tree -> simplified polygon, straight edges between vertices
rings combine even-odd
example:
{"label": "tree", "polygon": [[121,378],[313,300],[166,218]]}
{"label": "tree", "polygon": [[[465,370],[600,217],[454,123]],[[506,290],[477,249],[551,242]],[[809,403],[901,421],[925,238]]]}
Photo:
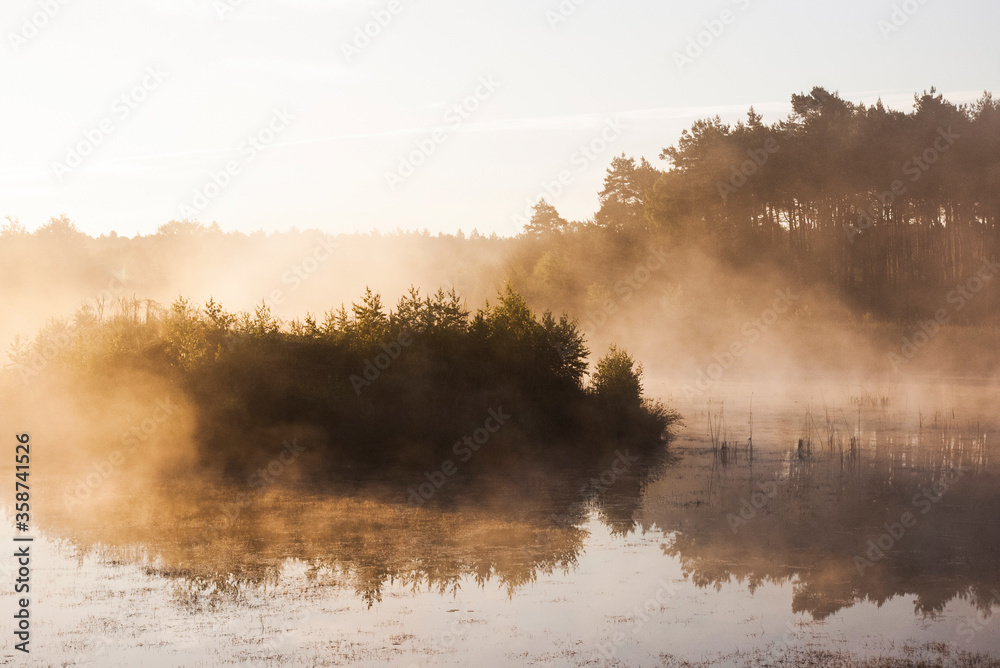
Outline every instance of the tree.
{"label": "tree", "polygon": [[564,231],[568,226],[568,222],[558,214],[557,210],[543,198],[533,208],[533,214],[530,220],[524,229],[524,233],[529,236],[539,237]]}
{"label": "tree", "polygon": [[351,311],[352,317],[345,328],[348,335],[358,350],[365,351],[373,350],[382,344],[388,339],[389,329],[389,317],[384,308],[380,294],[372,292],[367,286],[361,304],[353,303]]}
{"label": "tree", "polygon": [[[172,220],[162,225],[157,228],[157,235],[167,237],[199,237],[205,235],[209,230],[196,221],[184,218],[183,220]],[[218,229],[217,223],[213,223],[214,227]]]}
{"label": "tree", "polygon": [[542,326],[553,350],[558,354],[559,360],[554,369],[556,375],[570,382],[576,387],[581,387],[584,374],[586,371],[589,352],[583,337],[575,321],[570,321],[567,315],[562,315],[557,321],[550,311],[546,311],[542,319]]}
{"label": "tree", "polygon": [[[767,126],[751,107],[746,120],[730,127],[717,118],[697,121],[660,155],[671,162],[671,168],[659,178],[646,205],[646,216],[655,226],[670,231],[673,241],[698,243],[725,260],[741,265],[769,261],[789,266],[802,281],[821,281],[835,286],[866,310],[880,311],[891,318],[913,317],[930,307],[928,295],[946,292],[1000,250],[1000,198],[995,187],[1000,173],[1000,130],[996,103],[988,93],[974,105],[953,105],[933,88],[915,96],[911,112],[888,110],[880,101],[872,106],[852,103],[817,86],[808,93],[792,95],[792,112],[786,120]],[[962,317],[987,314],[999,303],[995,297],[978,300]],[[611,192],[627,191],[625,177],[610,180]],[[626,175],[629,163],[618,161],[616,171]]]}
{"label": "tree", "polygon": [[645,214],[645,206],[660,173],[643,157],[637,166],[634,157],[626,157],[624,153],[619,157],[615,157],[607,170],[603,188],[599,195],[601,206],[595,217],[597,224],[614,230],[633,229],[642,229],[646,227]]}
{"label": "tree", "polygon": [[642,399],[642,385],[641,380],[643,368],[641,363],[637,363],[631,355],[616,345],[612,344],[607,354],[598,361],[592,379],[592,389],[597,397],[611,404],[626,407],[637,407],[641,405]]}
{"label": "tree", "polygon": [[6,222],[0,228],[0,239],[6,239],[25,238],[29,234],[25,227],[22,225],[17,217],[6,216]]}
{"label": "tree", "polygon": [[180,368],[189,371],[206,359],[207,351],[207,342],[204,324],[198,308],[193,306],[186,298],[179,297],[171,306],[166,322],[166,328],[165,339],[170,356]]}
{"label": "tree", "polygon": [[45,237],[63,240],[73,240],[85,237],[86,235],[79,231],[66,215],[63,214],[58,217],[51,217],[47,223],[36,230],[35,235],[39,237]]}
{"label": "tree", "polygon": [[469,314],[462,300],[453,288],[446,292],[440,288],[433,297],[421,298],[419,289],[411,286],[408,293],[399,299],[395,312],[390,315],[390,323],[394,335],[406,331],[423,334],[427,333],[460,332],[466,330]]}

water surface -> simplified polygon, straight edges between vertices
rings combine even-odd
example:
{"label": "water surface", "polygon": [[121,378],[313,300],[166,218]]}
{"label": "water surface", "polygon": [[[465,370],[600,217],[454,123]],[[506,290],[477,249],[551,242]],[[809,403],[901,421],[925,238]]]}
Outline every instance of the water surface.
{"label": "water surface", "polygon": [[[957,381],[943,387],[873,388],[799,385],[780,392],[734,383],[690,400],[668,395],[669,382],[647,388],[678,404],[687,420],[667,449],[649,458],[622,451],[555,471],[509,470],[494,479],[449,482],[419,509],[409,504],[406,490],[387,481],[345,480],[334,486],[304,486],[281,480],[254,490],[188,477],[134,485],[113,474],[81,504],[60,503],[75,477],[36,475],[39,529],[34,547],[33,653],[26,665],[609,665],[758,665],[799,651],[828,651],[859,656],[937,657],[947,665],[966,651],[1000,657],[1000,490],[996,460],[995,391],[982,384]],[[8,638],[13,626],[5,614],[2,630]],[[5,591],[3,604],[13,610],[13,594]]]}

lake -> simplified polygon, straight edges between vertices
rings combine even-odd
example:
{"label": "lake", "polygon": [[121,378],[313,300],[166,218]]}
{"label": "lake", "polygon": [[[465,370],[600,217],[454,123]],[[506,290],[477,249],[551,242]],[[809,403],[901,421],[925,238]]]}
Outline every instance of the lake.
{"label": "lake", "polygon": [[[997,461],[997,388],[972,380],[880,387],[794,380],[781,387],[732,382],[691,398],[669,391],[680,384],[663,378],[647,383],[646,391],[682,411],[685,421],[665,451],[641,458],[625,449],[554,471],[511,468],[487,480],[448,481],[419,509],[409,502],[407,490],[386,480],[343,480],[323,488],[283,479],[248,489],[189,477],[140,481],[112,472],[76,504],[65,497],[88,472],[46,473],[42,463],[32,465],[37,508],[32,555],[32,654],[26,658],[5,642],[3,660],[24,665],[160,666],[279,665],[703,666],[854,665],[876,656],[968,666],[974,653],[1000,660],[1000,468]],[[2,605],[13,611],[16,596],[5,586]],[[4,613],[1,632],[10,639],[14,621]],[[1,564],[8,583],[13,576],[10,559]]]}

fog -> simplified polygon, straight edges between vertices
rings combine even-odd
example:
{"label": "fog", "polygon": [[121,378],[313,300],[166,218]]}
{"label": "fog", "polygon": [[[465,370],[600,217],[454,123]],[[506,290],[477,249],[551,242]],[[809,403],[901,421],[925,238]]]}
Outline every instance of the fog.
{"label": "fog", "polygon": [[[926,294],[927,318],[909,322],[877,316],[847,301],[826,283],[806,284],[791,271],[766,262],[743,268],[714,257],[703,246],[675,244],[665,235],[611,245],[602,231],[594,229],[539,239],[418,234],[328,236],[316,231],[243,236],[188,223],[167,225],[156,235],[128,239],[107,235],[96,240],[74,232],[63,218],[64,229],[6,238],[0,247],[6,284],[13,285],[2,335],[8,343],[62,319],[65,329],[53,347],[32,350],[23,363],[8,367],[6,429],[15,432],[30,424],[46,444],[39,465],[48,474],[83,486],[59,497],[67,509],[81,495],[91,510],[106,504],[109,513],[159,480],[202,478],[210,484],[222,471],[206,465],[206,439],[218,418],[165,378],[137,370],[102,369],[90,376],[64,373],[56,363],[60,342],[75,337],[74,315],[83,303],[108,319],[122,300],[139,300],[137,319],[167,308],[180,295],[200,306],[212,298],[231,311],[252,311],[263,301],[285,325],[310,313],[322,320],[323,313],[358,300],[367,286],[391,304],[412,285],[426,292],[455,289],[472,312],[511,283],[538,313],[549,308],[578,320],[594,359],[613,343],[623,346],[643,365],[647,394],[665,401],[691,422],[704,424],[707,410],[745,412],[753,398],[784,397],[818,416],[857,397],[885,397],[923,412],[930,421],[936,412],[957,411],[966,422],[990,415],[994,407],[980,397],[974,404],[956,392],[954,383],[972,379],[997,387],[996,320],[963,322],[963,301],[996,299],[995,286],[985,272],[980,290]],[[257,434],[238,429],[248,461],[266,464],[286,443],[297,440],[314,451],[279,476],[282,486],[296,483],[298,467],[317,468],[316,445],[331,437],[307,422],[284,422]],[[104,470],[113,470],[114,485],[85,484],[87,474],[104,480]],[[846,432],[853,429],[854,415],[835,417]],[[933,384],[940,378],[950,378],[947,389]],[[260,455],[251,456],[253,442],[260,442]]]}
{"label": "fog", "polygon": [[[805,283],[793,271],[767,263],[740,268],[711,256],[703,248],[671,244],[669,236],[650,237],[624,249],[577,236],[542,242],[532,239],[417,234],[328,236],[317,231],[251,235],[225,234],[193,225],[172,224],[150,237],[93,239],[72,233],[7,237],[0,245],[6,312],[0,336],[7,349],[16,335],[30,341],[41,327],[53,319],[71,320],[82,303],[110,312],[119,298],[143,300],[145,308],[167,308],[180,295],[201,306],[211,298],[231,311],[252,311],[264,301],[283,322],[323,313],[357,301],[368,286],[391,305],[413,285],[426,293],[454,288],[473,312],[509,282],[537,309],[565,313],[578,322],[595,354],[618,342],[645,364],[647,376],[670,378],[687,397],[709,393],[715,381],[751,378],[763,384],[793,378],[831,378],[862,385],[900,385],[915,377],[997,377],[995,312],[968,318],[973,306],[986,306],[997,301],[991,265],[987,263],[949,290],[926,290],[921,318],[888,318],[847,301],[829,283]],[[44,353],[36,365],[45,366]]]}
{"label": "fog", "polygon": [[[187,220],[167,222],[151,235],[87,237],[64,215],[30,232],[12,217],[0,230],[0,274],[6,309],[0,335],[8,353],[0,383],[0,429],[31,435],[32,523],[57,554],[95,572],[134,566],[146,590],[172,582],[169,602],[153,605],[143,593],[134,604],[173,616],[180,608],[202,619],[285,587],[377,611],[408,595],[420,610],[496,588],[512,603],[539,593],[574,607],[607,594],[553,595],[603,553],[597,579],[606,588],[609,568],[651,574],[675,568],[687,596],[669,603],[678,614],[713,605],[713,596],[743,596],[735,610],[789,593],[786,607],[770,616],[809,625],[817,639],[828,625],[877,613],[892,653],[912,654],[913,633],[938,641],[951,614],[991,615],[997,603],[992,451],[1000,377],[996,218],[990,191],[967,171],[984,156],[958,143],[920,184],[889,197],[877,188],[896,163],[884,160],[862,175],[834,170],[842,147],[830,134],[869,136],[889,123],[930,132],[942,115],[967,134],[992,142],[1000,109],[988,94],[975,106],[956,107],[930,91],[905,115],[849,103],[820,88],[793,98],[793,117],[769,127],[751,110],[745,123],[700,122],[662,153],[671,170],[623,156],[612,159],[594,218],[570,222],[543,199],[515,237],[413,232],[331,235],[315,229],[245,234]],[[975,651],[996,651],[979,618],[958,627]],[[895,127],[895,160],[921,142]],[[786,640],[754,650],[796,662]],[[599,654],[613,657],[618,635],[604,629]],[[376,645],[401,646],[408,636],[372,633]],[[650,652],[660,641],[647,639],[629,651]],[[966,179],[950,191],[942,173]],[[913,610],[888,611],[909,596]]]}

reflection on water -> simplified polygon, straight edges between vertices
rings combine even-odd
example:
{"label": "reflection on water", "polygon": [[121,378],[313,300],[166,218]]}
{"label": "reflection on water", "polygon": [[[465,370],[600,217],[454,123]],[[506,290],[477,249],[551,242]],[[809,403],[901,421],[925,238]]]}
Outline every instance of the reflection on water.
{"label": "reflection on water", "polygon": [[141,556],[151,573],[186,580],[185,598],[238,596],[242,588],[274,583],[286,559],[307,563],[309,579],[319,584],[351,587],[369,606],[382,600],[381,592],[387,583],[452,594],[468,576],[481,586],[496,581],[511,595],[544,573],[573,568],[588,534],[582,526],[592,511],[619,536],[634,530],[642,491],[654,473],[663,470],[674,457],[666,451],[642,458],[627,449],[606,453],[585,465],[553,471],[523,470],[516,479],[471,481],[454,490],[444,489],[434,502],[417,509],[408,504],[406,488],[372,481],[334,486],[225,487],[195,480],[178,481],[121,494],[92,495],[85,503],[48,506],[39,517],[49,532],[71,540],[84,552],[93,549]]}
{"label": "reflection on water", "polygon": [[[667,453],[643,460],[611,451],[598,460],[546,471],[527,470],[443,489],[423,508],[409,506],[406,489],[375,480],[322,488],[278,484],[245,490],[188,479],[133,490],[113,480],[78,506],[51,503],[39,509],[38,521],[48,538],[61,538],[82,569],[140,568],[149,582],[171,583],[171,605],[201,615],[234,614],[272,596],[286,606],[308,594],[319,611],[326,602],[392,616],[404,627],[373,632],[366,642],[396,646],[402,654],[371,655],[374,662],[449,656],[453,648],[429,648],[412,614],[426,614],[443,624],[469,606],[476,612],[459,623],[494,625],[513,616],[501,635],[543,664],[572,665],[605,659],[657,662],[671,656],[706,658],[709,650],[785,651],[802,626],[814,645],[865,652],[900,641],[955,642],[964,648],[1000,654],[1000,641],[989,616],[1000,607],[1000,478],[994,451],[997,433],[987,410],[994,398],[985,387],[975,407],[965,411],[915,407],[899,396],[858,396],[829,406],[780,396],[754,398],[752,444],[749,401],[686,407],[686,425]],[[487,638],[463,631],[459,664],[486,649]],[[318,640],[368,622],[362,611],[347,622],[310,630]],[[731,625],[724,641],[714,636],[727,618]],[[568,615],[578,623],[562,626],[551,615]],[[535,638],[543,631],[559,641]]]}
{"label": "reflection on water", "polygon": [[659,494],[644,507],[643,527],[656,526],[675,532],[664,553],[680,558],[688,577],[705,587],[734,579],[748,584],[751,590],[762,583],[795,580],[794,609],[822,618],[862,599],[882,603],[897,595],[916,594],[916,612],[938,613],[952,597],[967,598],[984,611],[996,603],[1000,579],[1000,499],[996,465],[991,459],[987,433],[969,434],[946,427],[910,434],[885,424],[852,443],[814,443],[803,452],[795,439],[785,439],[786,448],[749,448],[744,444],[726,460],[707,448],[690,443],[684,459],[688,475],[657,487]]}

